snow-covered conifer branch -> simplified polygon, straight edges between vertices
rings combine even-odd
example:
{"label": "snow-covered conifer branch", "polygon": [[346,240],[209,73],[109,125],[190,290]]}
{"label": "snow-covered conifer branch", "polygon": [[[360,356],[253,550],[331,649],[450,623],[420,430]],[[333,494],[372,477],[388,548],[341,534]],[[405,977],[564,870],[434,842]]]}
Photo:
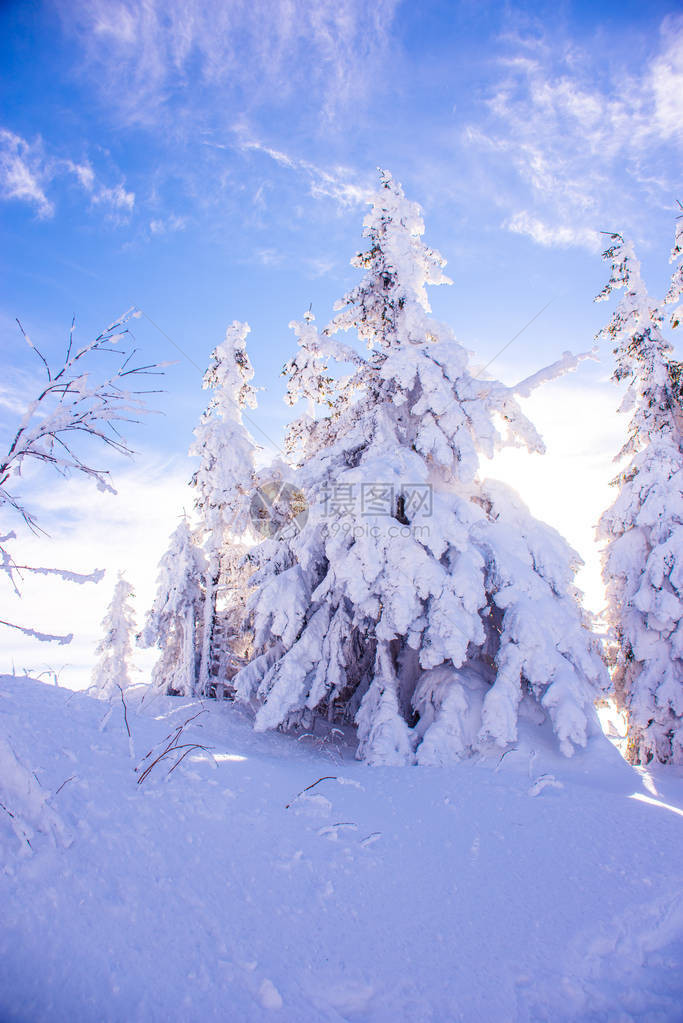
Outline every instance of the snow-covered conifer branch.
{"label": "snow-covered conifer branch", "polygon": [[589,350],[576,355],[566,350],[560,359],[546,367],[527,377],[511,388],[511,392],[518,397],[528,397],[539,387],[546,383],[551,382],[577,369],[581,362],[588,359],[598,359],[597,349],[595,346]]}

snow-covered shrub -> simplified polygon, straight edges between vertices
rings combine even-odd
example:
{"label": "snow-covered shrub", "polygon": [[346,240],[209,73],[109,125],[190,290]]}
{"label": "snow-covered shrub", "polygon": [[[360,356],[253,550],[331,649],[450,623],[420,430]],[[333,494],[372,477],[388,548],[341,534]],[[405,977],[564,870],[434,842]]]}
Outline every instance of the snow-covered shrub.
{"label": "snow-covered shrub", "polygon": [[[422,243],[423,224],[418,205],[407,201],[400,186],[385,172],[363,230],[370,246],[351,261],[366,275],[338,304],[335,319],[319,334],[310,315],[295,326],[300,352],[288,365],[290,405],[305,397],[309,410],[289,428],[288,443],[301,462],[296,481],[309,502],[309,516],[301,528],[265,542],[252,554],[256,567],[249,607],[254,634],[253,659],[234,679],[238,699],[255,707],[257,729],[306,725],[317,715],[358,725],[359,756],[374,764],[445,764],[492,744],[501,747],[516,740],[520,712],[530,703],[568,756],[597,726],[592,702],[608,681],[598,645],[588,626],[573,580],[579,559],[555,530],[533,519],[518,497],[502,484],[478,479],[479,458],[508,443],[543,451],[541,439],[520,408],[516,395],[577,364],[570,356],[515,388],[476,375],[450,328],[431,318],[425,286],[447,282],[443,258]],[[338,340],[338,332],[353,329],[368,348],[368,355]]]}
{"label": "snow-covered shrub", "polygon": [[[632,245],[616,234],[603,256],[611,265],[611,278],[598,299],[605,299],[617,288],[625,291],[608,325],[600,333],[613,344],[616,363],[613,379],[629,383],[619,411],[630,413],[627,439],[616,459],[627,462],[612,483],[619,490],[616,500],[600,519],[599,536],[606,541],[602,573],[607,589],[608,617],[615,641],[613,655],[615,692],[619,708],[626,713],[628,722],[628,758],[636,764],[656,760],[683,764],[683,485],[681,364],[673,359],[672,347],[663,334],[664,311],[648,295]],[[672,257],[678,263],[665,303],[677,303],[683,290],[683,225],[679,225]],[[671,326],[679,324],[680,308],[671,315]]]}

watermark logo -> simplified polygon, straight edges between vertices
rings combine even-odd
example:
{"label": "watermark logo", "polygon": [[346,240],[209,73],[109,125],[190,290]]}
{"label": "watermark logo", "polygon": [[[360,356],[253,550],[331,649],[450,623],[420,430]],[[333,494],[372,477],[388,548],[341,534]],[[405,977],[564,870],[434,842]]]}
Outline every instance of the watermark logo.
{"label": "watermark logo", "polygon": [[323,517],[353,516],[362,518],[371,517],[391,517],[406,525],[418,518],[422,519],[431,517],[433,508],[433,494],[431,484],[411,483],[361,482],[363,483],[328,483],[321,492],[322,510]]}
{"label": "watermark logo", "polygon": [[249,517],[256,534],[263,539],[284,538],[292,537],[302,529],[308,519],[308,505],[302,490],[288,483],[276,480],[264,484],[255,491],[250,504]]}
{"label": "watermark logo", "polygon": [[323,523],[323,537],[352,538],[357,541],[363,538],[378,541],[388,538],[389,540],[400,539],[429,540],[431,534],[429,526],[416,524],[407,524],[392,519],[390,524],[379,525],[371,520],[365,521],[355,521],[348,518]]}
{"label": "watermark logo", "polygon": [[[329,535],[350,534],[356,538],[362,536],[377,537],[388,530],[390,537],[428,535],[428,528],[421,524],[433,514],[433,492],[430,484],[416,483],[389,483],[381,482],[329,482],[321,488],[319,497],[322,518],[327,520],[325,532]],[[302,491],[292,484],[275,479],[261,485],[255,492],[250,503],[249,518],[256,534],[263,539],[294,537],[306,524],[309,512],[308,503]],[[387,518],[386,526],[378,527],[378,518]]]}

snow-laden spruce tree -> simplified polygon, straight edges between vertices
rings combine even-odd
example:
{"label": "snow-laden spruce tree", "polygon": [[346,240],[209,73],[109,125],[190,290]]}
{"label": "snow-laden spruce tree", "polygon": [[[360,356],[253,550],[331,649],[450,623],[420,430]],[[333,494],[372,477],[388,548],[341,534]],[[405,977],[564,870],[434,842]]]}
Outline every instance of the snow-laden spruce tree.
{"label": "snow-laden spruce tree", "polygon": [[[477,479],[479,458],[508,443],[542,451],[542,442],[514,396],[577,364],[570,356],[513,390],[494,380],[477,378],[451,330],[431,317],[425,285],[447,283],[442,256],[423,245],[421,212],[385,172],[363,230],[370,247],[351,262],[366,274],[338,305],[339,313],[320,335],[310,318],[295,326],[300,351],[288,367],[290,403],[302,396],[318,406],[318,418],[308,413],[290,429],[289,442],[301,461],[297,481],[310,503],[308,519],[299,531],[264,544],[253,554],[258,563],[250,605],[254,636],[254,657],[234,680],[238,698],[255,707],[257,729],[309,725],[316,715],[357,725],[358,755],[373,764],[446,764],[492,744],[501,748],[517,739],[520,717],[544,723],[567,756],[597,728],[592,701],[606,683],[604,664],[579,604],[573,578],[579,560],[556,531],[533,519],[518,497],[502,484]],[[338,332],[353,329],[368,346],[367,356],[337,339]]]}
{"label": "snow-laden spruce tree", "polygon": [[96,649],[99,659],[93,670],[91,686],[89,692],[99,698],[107,700],[117,696],[131,684],[129,674],[130,659],[132,654],[132,639],[136,631],[134,608],[132,602],[134,598],[134,589],[120,572],[111,602],[102,621],[103,635]]}
{"label": "snow-laden spruce tree", "polygon": [[198,694],[198,675],[203,623],[204,589],[206,574],[206,560],[201,549],[196,543],[185,517],[170,538],[169,547],[160,561],[156,596],[139,639],[140,645],[147,647],[157,646],[161,652],[152,674],[152,683],[171,695],[192,696]]}
{"label": "snow-laden spruce tree", "polygon": [[257,446],[244,425],[242,412],[256,407],[256,393],[250,382],[254,374],[246,349],[246,340],[250,327],[235,320],[227,329],[224,341],[215,348],[202,385],[213,392],[210,402],[195,431],[195,441],[189,453],[200,457],[200,464],[191,481],[196,491],[195,507],[199,519],[198,534],[206,559],[202,637],[197,691],[203,695],[214,695],[216,682],[224,683],[235,671],[234,659],[239,646],[239,623],[243,615],[248,568],[244,562],[245,549],[242,539],[248,524],[249,503],[254,486],[254,457]]}
{"label": "snow-laden spruce tree", "polygon": [[[627,439],[616,459],[626,463],[612,484],[619,489],[617,499],[601,518],[597,535],[607,542],[603,557],[603,573],[607,594],[607,612],[615,643],[613,681],[618,705],[628,717],[627,757],[635,764],[656,760],[683,764],[683,482],[681,365],[672,358],[672,347],[663,335],[664,311],[648,295],[632,245],[615,233],[604,256],[611,266],[610,280],[597,299],[606,299],[614,290],[623,289],[621,300],[601,335],[613,344],[616,363],[612,379],[629,383],[619,411],[630,413]],[[677,302],[683,289],[680,264],[674,273],[667,303]],[[683,252],[683,231],[679,226],[673,256],[679,263]],[[671,317],[672,327],[681,318],[677,309]]]}

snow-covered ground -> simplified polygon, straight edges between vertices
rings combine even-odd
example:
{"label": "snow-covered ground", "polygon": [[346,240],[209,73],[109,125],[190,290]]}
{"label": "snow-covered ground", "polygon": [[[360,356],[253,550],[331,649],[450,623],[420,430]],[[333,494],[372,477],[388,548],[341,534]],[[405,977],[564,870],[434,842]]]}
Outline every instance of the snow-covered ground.
{"label": "snow-covered ground", "polygon": [[[234,706],[146,696],[143,688],[128,693],[129,744],[120,701],[108,705],[80,693],[8,676],[0,677],[0,1020],[5,1021],[293,1021],[612,1021],[681,1021],[683,1010],[683,771],[669,768],[647,773],[630,769],[607,739],[594,739],[589,750],[565,761],[532,734],[502,758],[466,762],[455,768],[370,768],[354,761],[351,749],[325,740],[253,733],[250,723]],[[178,754],[156,764],[143,781],[134,767],[190,716],[204,709],[177,741],[199,744],[170,775]]]}

